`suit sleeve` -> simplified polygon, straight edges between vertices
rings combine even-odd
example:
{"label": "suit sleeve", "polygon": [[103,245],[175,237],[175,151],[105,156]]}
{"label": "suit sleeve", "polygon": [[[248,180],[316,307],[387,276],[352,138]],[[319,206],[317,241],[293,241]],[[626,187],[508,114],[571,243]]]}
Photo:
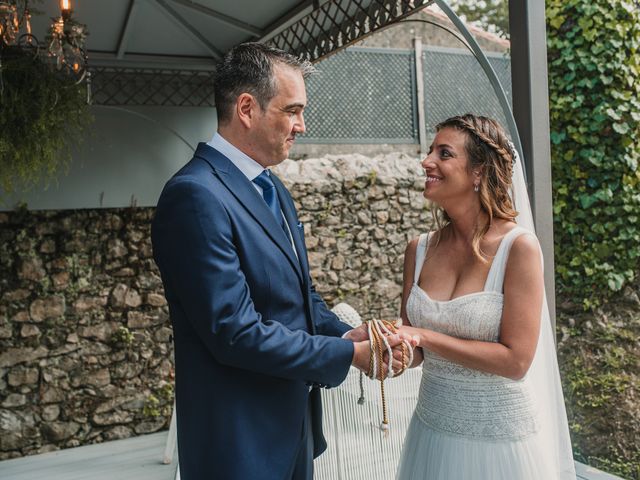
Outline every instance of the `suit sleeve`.
{"label": "suit sleeve", "polygon": [[[349,341],[329,336],[313,336],[303,331],[291,331],[278,321],[264,320],[254,307],[233,239],[232,225],[225,208],[213,192],[194,181],[179,180],[169,184],[164,190],[157,208],[152,231],[154,254],[162,275],[165,288],[169,301],[180,308],[210,352],[220,363],[282,378],[335,386],[343,381],[349,369],[353,353],[353,344]],[[322,318],[332,314],[325,308],[318,308]]]}
{"label": "suit sleeve", "polygon": [[321,297],[316,291],[310,279],[310,286],[312,306],[314,313],[314,319],[317,333],[321,335],[340,337],[345,333],[353,328],[339,319],[334,313],[330,311]]}

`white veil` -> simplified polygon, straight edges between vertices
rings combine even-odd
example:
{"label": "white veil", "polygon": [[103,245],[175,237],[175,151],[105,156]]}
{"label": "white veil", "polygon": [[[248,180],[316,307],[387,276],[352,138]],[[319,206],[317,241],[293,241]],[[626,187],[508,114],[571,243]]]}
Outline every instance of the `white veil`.
{"label": "white veil", "polygon": [[[540,335],[534,359],[528,373],[528,377],[535,395],[541,419],[541,439],[544,450],[550,455],[549,463],[555,466],[558,473],[557,478],[563,480],[576,480],[575,467],[573,457],[555,347],[554,334],[551,327],[550,316],[545,293],[541,319]],[[519,225],[535,234],[534,223],[523,172],[522,162],[516,150],[512,145],[512,150],[515,154],[512,189],[511,193],[515,208],[519,213],[516,220]]]}

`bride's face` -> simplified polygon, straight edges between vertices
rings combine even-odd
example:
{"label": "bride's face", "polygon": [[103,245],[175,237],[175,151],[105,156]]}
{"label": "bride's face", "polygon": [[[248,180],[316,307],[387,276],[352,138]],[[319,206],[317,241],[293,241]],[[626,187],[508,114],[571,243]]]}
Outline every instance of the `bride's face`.
{"label": "bride's face", "polygon": [[426,175],[424,197],[441,205],[449,200],[461,200],[474,194],[474,182],[479,182],[479,175],[471,171],[470,164],[465,146],[467,134],[454,128],[443,128],[436,135],[427,156],[422,162]]}

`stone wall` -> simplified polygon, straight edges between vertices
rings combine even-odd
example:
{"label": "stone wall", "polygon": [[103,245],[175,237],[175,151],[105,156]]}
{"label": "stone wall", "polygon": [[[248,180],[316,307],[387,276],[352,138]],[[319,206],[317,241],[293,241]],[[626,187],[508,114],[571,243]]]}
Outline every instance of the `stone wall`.
{"label": "stone wall", "polygon": [[149,235],[150,209],[88,210],[38,212],[18,211],[0,215],[0,459],[157,431],[165,426],[172,394],[171,330],[160,280],[152,259]]}
{"label": "stone wall", "polygon": [[305,233],[311,271],[317,289],[330,306],[343,300],[352,305],[366,317],[394,317],[398,315],[402,281],[402,260],[407,241],[426,229],[431,217],[422,194],[424,181],[418,158],[402,154],[389,154],[371,158],[353,154],[349,155],[328,155],[320,159],[285,162],[275,169],[288,185],[297,204],[301,222],[305,223]]}
{"label": "stone wall", "polygon": [[[19,210],[0,214],[0,460],[25,455],[154,432],[167,427],[171,412],[173,374],[171,328],[159,275],[152,258],[150,227],[153,208],[50,211]],[[330,305],[346,300],[366,316],[396,317],[401,289],[402,257],[407,239],[426,229],[429,216],[423,200],[418,159],[400,153],[372,158],[354,155],[285,162],[276,169],[290,187],[305,226],[312,275],[318,289]]]}

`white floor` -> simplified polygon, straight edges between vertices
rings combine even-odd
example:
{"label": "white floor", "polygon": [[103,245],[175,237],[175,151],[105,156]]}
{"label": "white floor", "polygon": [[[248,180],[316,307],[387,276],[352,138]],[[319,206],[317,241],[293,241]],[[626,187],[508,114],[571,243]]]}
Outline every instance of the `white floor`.
{"label": "white floor", "polygon": [[168,465],[161,463],[167,438],[167,431],[133,438],[80,447],[4,461],[0,462],[0,479],[5,480],[160,480],[174,480],[177,466],[177,460]]}
{"label": "white floor", "polygon": [[[161,463],[167,438],[167,431],[158,433],[127,439],[69,449],[0,462],[0,479],[5,480],[132,480],[174,480],[177,467],[176,458],[169,466]],[[619,480],[619,478],[576,462],[577,480]]]}

